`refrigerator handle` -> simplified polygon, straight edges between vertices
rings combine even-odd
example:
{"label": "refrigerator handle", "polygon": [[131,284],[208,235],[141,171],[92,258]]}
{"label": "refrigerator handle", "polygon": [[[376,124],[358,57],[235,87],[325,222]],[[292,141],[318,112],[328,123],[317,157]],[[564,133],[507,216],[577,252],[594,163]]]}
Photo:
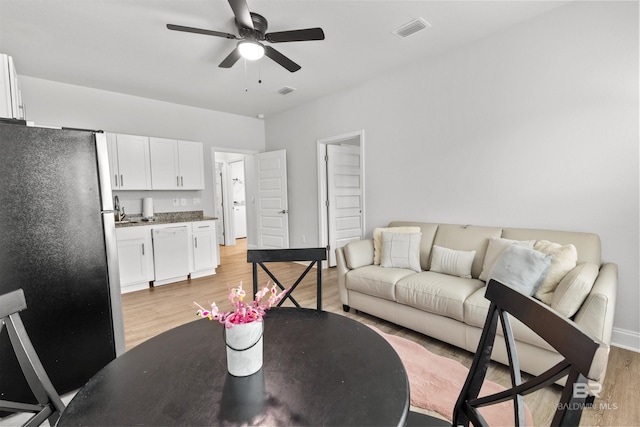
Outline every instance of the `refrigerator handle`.
{"label": "refrigerator handle", "polygon": [[107,140],[106,135],[101,132],[94,133],[95,138],[99,177],[100,189],[101,207],[103,213],[113,212],[114,208],[108,157]]}

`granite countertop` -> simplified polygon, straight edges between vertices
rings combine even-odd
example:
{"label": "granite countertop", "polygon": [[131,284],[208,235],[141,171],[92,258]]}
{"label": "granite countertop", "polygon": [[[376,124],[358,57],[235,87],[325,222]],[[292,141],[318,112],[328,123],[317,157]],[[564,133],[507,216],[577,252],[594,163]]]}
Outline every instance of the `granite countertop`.
{"label": "granite countertop", "polygon": [[117,228],[123,227],[142,226],[176,223],[191,222],[217,220],[217,217],[212,217],[204,216],[202,211],[185,211],[183,212],[178,212],[156,213],[152,221],[143,220],[141,214],[137,214],[127,215],[124,221],[116,221],[115,223]]}

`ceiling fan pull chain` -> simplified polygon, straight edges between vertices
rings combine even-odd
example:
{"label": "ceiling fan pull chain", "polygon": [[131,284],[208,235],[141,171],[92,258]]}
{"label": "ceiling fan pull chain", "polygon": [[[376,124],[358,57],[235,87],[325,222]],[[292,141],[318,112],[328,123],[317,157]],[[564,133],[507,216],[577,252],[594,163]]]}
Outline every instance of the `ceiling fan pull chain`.
{"label": "ceiling fan pull chain", "polygon": [[261,64],[259,61],[258,66],[258,75],[259,73],[258,83],[260,84],[262,83],[261,76]]}
{"label": "ceiling fan pull chain", "polygon": [[248,92],[248,86],[247,79],[248,81],[247,74],[247,60],[243,58],[244,59],[244,63],[245,85],[245,92]]}

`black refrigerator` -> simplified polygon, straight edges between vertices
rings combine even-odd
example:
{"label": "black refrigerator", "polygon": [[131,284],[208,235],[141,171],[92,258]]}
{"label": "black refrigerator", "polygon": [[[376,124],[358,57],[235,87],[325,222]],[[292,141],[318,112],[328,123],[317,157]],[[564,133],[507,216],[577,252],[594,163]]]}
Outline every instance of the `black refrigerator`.
{"label": "black refrigerator", "polygon": [[[109,176],[106,136],[101,132],[72,129],[57,129],[27,126],[22,121],[0,121],[0,295],[20,288],[24,290],[27,306],[21,316],[35,348],[57,391],[62,394],[79,388],[100,369],[124,351],[124,335],[112,198]],[[6,331],[4,327],[0,339],[0,399],[34,400],[10,345]]]}

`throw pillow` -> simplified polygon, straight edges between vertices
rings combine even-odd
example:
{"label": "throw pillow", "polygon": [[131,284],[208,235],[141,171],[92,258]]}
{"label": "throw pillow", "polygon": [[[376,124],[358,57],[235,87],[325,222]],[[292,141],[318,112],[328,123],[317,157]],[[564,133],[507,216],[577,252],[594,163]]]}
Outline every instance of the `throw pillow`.
{"label": "throw pillow", "polygon": [[399,233],[384,231],[381,235],[382,242],[381,267],[409,268],[417,272],[421,272],[420,259],[420,243],[422,232],[414,233]]}
{"label": "throw pillow", "polygon": [[534,249],[553,257],[548,273],[544,280],[535,294],[536,298],[549,305],[551,302],[555,290],[562,278],[576,266],[577,262],[577,251],[574,245],[570,244],[566,245],[551,242],[544,240],[540,240],[534,245]]}
{"label": "throw pillow", "polygon": [[533,248],[535,240],[521,241],[496,237],[491,237],[489,241],[483,264],[483,269],[479,276],[479,280],[487,281],[488,276],[495,263],[505,249],[511,244],[515,244],[529,248]]}
{"label": "throw pillow", "polygon": [[464,278],[471,278],[471,269],[475,257],[476,251],[467,251],[455,250],[434,245],[432,249],[432,258],[430,271],[437,272]]}
{"label": "throw pillow", "polygon": [[543,253],[536,250],[516,245],[509,245],[503,252],[494,265],[488,277],[489,280],[493,279],[522,293],[530,296],[534,294],[544,279],[550,267],[552,256]]}
{"label": "throw pillow", "polygon": [[568,273],[559,283],[553,295],[550,306],[554,309],[567,317],[572,317],[579,309],[589,294],[599,273],[599,266],[593,263],[581,263]]}
{"label": "throw pillow", "polygon": [[416,226],[408,226],[404,227],[395,227],[379,228],[375,228],[373,232],[374,252],[374,264],[379,265],[381,261],[382,242],[381,237],[381,233],[384,231],[399,233],[416,233],[421,232],[420,227]]}

